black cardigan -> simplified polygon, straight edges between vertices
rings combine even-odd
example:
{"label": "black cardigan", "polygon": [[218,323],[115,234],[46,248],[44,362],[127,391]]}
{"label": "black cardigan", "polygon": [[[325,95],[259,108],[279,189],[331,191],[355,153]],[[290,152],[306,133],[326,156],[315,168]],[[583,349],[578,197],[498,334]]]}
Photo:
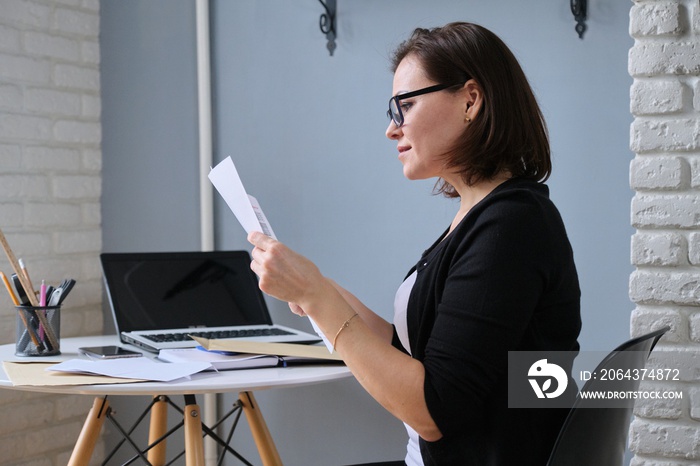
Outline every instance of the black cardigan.
{"label": "black cardigan", "polygon": [[[547,186],[529,180],[511,179],[500,185],[469,212],[449,236],[442,235],[424,254],[414,269],[418,274],[408,302],[407,323],[412,356],[423,362],[425,369],[424,393],[428,408],[444,438],[436,442],[419,441],[425,465],[536,466],[544,465],[566,414],[563,409],[507,409],[507,351],[579,351],[577,340],[580,329],[580,290],[571,247],[559,212],[549,199]],[[401,343],[395,333],[393,345],[401,349]]]}

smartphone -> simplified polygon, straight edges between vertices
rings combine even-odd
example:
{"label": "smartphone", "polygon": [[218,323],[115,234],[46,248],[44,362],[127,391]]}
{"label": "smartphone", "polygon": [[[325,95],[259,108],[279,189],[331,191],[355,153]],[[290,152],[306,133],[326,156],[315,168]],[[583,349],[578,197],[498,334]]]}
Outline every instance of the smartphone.
{"label": "smartphone", "polygon": [[142,353],[125,349],[119,346],[113,345],[107,345],[109,346],[87,347],[83,347],[79,348],[79,352],[90,357],[100,359],[108,359],[123,358],[138,357],[142,356]]}

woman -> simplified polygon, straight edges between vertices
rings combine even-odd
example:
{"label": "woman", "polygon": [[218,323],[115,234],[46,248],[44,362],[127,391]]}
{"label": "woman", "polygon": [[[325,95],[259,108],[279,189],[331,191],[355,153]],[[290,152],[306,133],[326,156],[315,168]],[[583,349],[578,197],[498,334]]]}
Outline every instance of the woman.
{"label": "woman", "polygon": [[531,88],[514,56],[499,38],[481,26],[455,22],[432,30],[418,29],[396,50],[393,60],[394,81],[386,136],[395,142],[406,179],[438,178],[437,191],[460,200],[459,209],[446,231],[424,252],[397,292],[393,325],[380,318],[350,293],[322,275],[313,263],[262,233],[251,233],[253,268],[263,291],[289,303],[293,312],[313,318],[367,392],[405,424],[409,435],[406,463],[410,465],[544,465],[566,413],[556,409],[507,409],[507,351],[577,351],[580,325],[578,280],[571,249],[560,215],[548,197],[548,189],[543,183],[552,171],[546,127]]}

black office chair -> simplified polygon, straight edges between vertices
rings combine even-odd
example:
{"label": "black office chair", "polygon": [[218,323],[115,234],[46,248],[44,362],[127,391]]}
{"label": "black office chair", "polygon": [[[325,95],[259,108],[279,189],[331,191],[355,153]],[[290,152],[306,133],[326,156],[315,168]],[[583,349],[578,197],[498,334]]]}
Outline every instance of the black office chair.
{"label": "black office chair", "polygon": [[[547,466],[621,466],[623,462],[628,431],[635,399],[607,401],[612,407],[600,407],[607,402],[599,400],[582,399],[579,395],[569,413],[556,441]],[[667,326],[656,331],[630,340],[617,347],[597,366],[595,373],[599,374],[606,369],[628,368],[633,370],[645,368],[648,356],[662,335],[671,328]],[[637,391],[641,382],[633,377],[629,380],[615,381],[615,390]],[[598,379],[590,378],[580,391],[609,390],[609,385]]]}

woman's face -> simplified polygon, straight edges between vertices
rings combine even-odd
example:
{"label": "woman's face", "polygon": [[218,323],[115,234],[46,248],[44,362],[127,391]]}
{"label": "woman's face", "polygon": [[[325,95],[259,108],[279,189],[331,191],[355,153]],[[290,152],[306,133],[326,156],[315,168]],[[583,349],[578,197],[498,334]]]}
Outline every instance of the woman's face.
{"label": "woman's face", "polygon": [[[440,177],[449,182],[454,176],[445,168],[444,157],[468,125],[465,119],[468,101],[467,92],[463,89],[456,93],[447,90],[443,90],[406,99],[400,101],[405,123],[399,128],[391,121],[386,131],[387,138],[397,141],[398,157],[403,165],[404,177],[413,180]],[[419,61],[409,54],[400,63],[395,72],[393,83],[393,96],[425,88],[437,84],[453,84],[451,83],[435,83],[428,79]]]}

